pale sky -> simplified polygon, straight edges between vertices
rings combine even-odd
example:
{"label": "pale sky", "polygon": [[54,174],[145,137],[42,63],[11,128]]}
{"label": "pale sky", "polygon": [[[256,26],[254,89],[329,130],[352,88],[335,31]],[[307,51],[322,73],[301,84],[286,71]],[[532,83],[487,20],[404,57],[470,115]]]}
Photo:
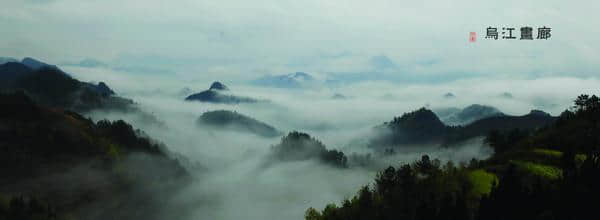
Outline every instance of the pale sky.
{"label": "pale sky", "polygon": [[[455,79],[467,77],[503,77],[534,78],[548,76],[594,77],[599,75],[600,46],[598,42],[600,19],[600,1],[511,1],[449,1],[410,1],[302,0],[255,1],[210,0],[4,0],[0,9],[0,56],[20,58],[30,56],[52,63],[77,62],[85,58],[92,58],[112,65],[142,67],[164,73],[237,75],[249,78],[266,74],[280,74],[299,71],[314,73],[368,73],[378,72],[390,77],[399,76],[428,79]],[[524,26],[552,28],[550,39],[528,41],[483,39],[487,26],[516,28],[514,35],[519,36],[519,28]],[[476,43],[468,43],[469,32],[477,32],[478,38]]]}

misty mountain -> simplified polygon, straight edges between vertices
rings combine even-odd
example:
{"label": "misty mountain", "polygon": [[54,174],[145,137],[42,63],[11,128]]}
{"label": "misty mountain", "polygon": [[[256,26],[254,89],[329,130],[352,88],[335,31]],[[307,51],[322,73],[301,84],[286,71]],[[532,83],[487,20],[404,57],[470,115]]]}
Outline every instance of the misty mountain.
{"label": "misty mountain", "polygon": [[484,136],[493,131],[508,131],[518,129],[525,131],[529,131],[541,128],[550,124],[557,118],[538,110],[533,110],[528,114],[521,116],[512,116],[500,114],[480,119],[463,126],[447,126],[429,109],[422,108],[418,110],[404,114],[400,117],[396,117],[391,121],[375,127],[374,131],[376,135],[369,140],[369,147],[380,150],[390,148],[398,147],[404,145],[429,144],[449,146],[475,137]]}
{"label": "misty mountain", "polygon": [[63,64],[63,65],[74,66],[89,68],[108,67],[109,65],[101,61],[94,59],[90,58],[86,58],[78,62],[68,62]]}
{"label": "misty mountain", "polygon": [[[466,165],[457,166],[450,162],[444,165],[438,160],[423,154],[421,160],[395,167],[389,167],[377,173],[373,184],[362,187],[355,196],[340,202],[344,206],[336,206],[333,202],[321,211],[310,208],[306,211],[305,220],[317,219],[322,220],[351,219],[355,216],[361,216],[357,219],[534,219],[585,219],[596,214],[596,206],[585,199],[600,194],[599,188],[600,156],[598,149],[600,129],[600,99],[596,96],[580,95],[571,110],[566,110],[553,122],[544,128],[528,132],[517,130],[502,132],[493,132],[486,137],[486,141],[494,150],[493,157],[480,161],[473,159]],[[547,113],[535,110],[517,120],[550,117]],[[505,116],[496,116],[497,120]]]}
{"label": "misty mountain", "polygon": [[214,82],[209,89],[201,92],[190,95],[184,99],[187,101],[196,101],[214,103],[230,104],[249,103],[255,103],[259,101],[255,99],[247,97],[237,96],[228,94],[229,89],[223,84],[219,82]]}
{"label": "misty mountain", "polygon": [[21,62],[21,63],[34,70],[38,70],[44,68],[54,69],[58,69],[58,67],[54,65],[50,65],[46,63],[40,61],[33,58],[27,57],[25,57]]}
{"label": "misty mountain", "polygon": [[302,72],[297,72],[283,75],[267,75],[253,81],[251,82],[255,85],[270,87],[285,88],[301,88],[312,85],[317,82],[314,77],[306,73]]}
{"label": "misty mountain", "polygon": [[[0,219],[61,219],[153,219],[162,201],[149,192],[159,193],[162,197],[174,192],[179,184],[185,182],[189,175],[180,163],[171,157],[164,146],[146,137],[142,131],[137,130],[123,121],[112,122],[103,120],[96,123],[74,112],[48,108],[37,104],[22,92],[0,94],[0,150],[0,171],[3,177],[0,183],[0,196],[11,204],[7,206],[0,204]],[[42,209],[38,209],[29,205],[41,205]],[[30,204],[26,206],[15,205],[20,203]],[[39,216],[33,218],[28,215]],[[139,210],[134,212],[128,210]]]}
{"label": "misty mountain", "polygon": [[305,133],[294,131],[282,138],[280,143],[271,147],[271,157],[276,160],[281,162],[290,161],[317,160],[324,163],[338,167],[347,167],[347,158],[343,152],[335,150],[328,150],[325,145],[318,140]]}
{"label": "misty mountain", "polygon": [[437,115],[440,120],[444,121],[444,118],[447,118],[455,114],[459,113],[462,109],[455,107],[446,107],[448,108],[443,108],[433,109],[434,113]]}
{"label": "misty mountain", "polygon": [[339,93],[335,93],[331,98],[331,99],[340,100],[348,99],[349,98]]}
{"label": "misty mountain", "polygon": [[99,82],[97,85],[90,83],[85,83],[85,86],[90,89],[103,96],[108,96],[117,94],[111,89],[103,82]]}
{"label": "misty mountain", "polygon": [[456,98],[456,96],[452,93],[449,92],[445,94],[444,93],[443,97],[449,99]]}
{"label": "misty mountain", "polygon": [[273,137],[280,136],[281,132],[269,125],[265,123],[244,115],[236,112],[225,110],[218,110],[216,111],[211,111],[203,113],[197,121],[198,125],[205,126],[209,126],[213,128],[231,130],[235,131],[242,132],[250,133],[265,137]]}
{"label": "misty mountain", "polygon": [[382,146],[410,145],[413,144],[424,144],[441,143],[446,135],[451,132],[452,128],[447,126],[430,110],[425,108],[420,109],[412,112],[406,113],[399,117],[394,117],[392,121],[386,122],[382,125],[376,126],[374,130],[377,135],[370,140],[369,146],[373,148],[378,148]]}
{"label": "misty mountain", "polygon": [[510,99],[514,98],[513,94],[508,92],[504,92],[499,95],[499,96],[503,98]]}
{"label": "misty mountain", "polygon": [[177,92],[177,94],[176,95],[180,97],[186,97],[193,93],[193,92],[190,87],[185,87],[181,89]]}
{"label": "misty mountain", "polygon": [[223,84],[217,81],[218,82],[213,82],[210,87],[209,90],[224,91],[229,91],[229,88]]}
{"label": "misty mountain", "polygon": [[369,59],[370,63],[375,69],[380,71],[383,70],[390,70],[394,69],[398,67],[396,63],[387,56],[383,55],[378,55],[380,56],[374,56]]}
{"label": "misty mountain", "polygon": [[114,91],[108,87],[105,83],[101,82],[96,85],[76,80],[61,70],[54,66],[43,66],[36,70],[24,64],[12,62],[0,65],[0,77],[3,81],[2,86],[2,90],[23,90],[34,99],[41,104],[51,107],[56,107],[75,110],[76,111],[88,111],[96,109],[107,109],[128,110],[134,102],[130,100],[114,96]]}
{"label": "misty mountain", "polygon": [[10,62],[20,62],[16,59],[11,57],[0,57],[0,65]]}
{"label": "misty mountain", "polygon": [[12,87],[14,87],[17,80],[18,79],[26,76],[33,72],[34,71],[30,68],[20,63],[16,62],[6,62],[8,63],[1,64],[0,67],[0,86],[4,89]]}
{"label": "misty mountain", "polygon": [[489,117],[502,115],[504,114],[494,107],[484,105],[475,104],[467,106],[463,109],[451,108],[445,109],[435,110],[435,112],[445,124],[453,126],[460,125],[465,125],[477,120]]}
{"label": "misty mountain", "polygon": [[30,57],[26,57],[24,58],[20,61],[14,58],[10,57],[0,57],[0,65],[2,65],[11,62],[16,63],[20,63],[28,67],[33,70],[38,70],[42,68],[47,68],[58,69],[58,67],[57,66],[48,64]]}
{"label": "misty mountain", "polygon": [[529,113],[521,116],[499,115],[481,119],[464,126],[455,127],[453,132],[446,136],[445,143],[447,145],[451,145],[474,137],[487,135],[493,131],[506,132],[517,129],[525,132],[537,130],[553,123],[558,118],[539,110],[533,110]]}
{"label": "misty mountain", "polygon": [[0,91],[5,92],[23,91],[38,104],[52,108],[66,109],[80,113],[86,113],[92,111],[115,111],[123,113],[135,113],[136,118],[142,123],[163,126],[165,125],[153,115],[145,112],[135,103],[131,100],[117,96],[115,92],[104,82],[100,82],[96,84],[78,81],[55,66],[45,67],[35,70],[21,63],[13,62],[0,65]]}

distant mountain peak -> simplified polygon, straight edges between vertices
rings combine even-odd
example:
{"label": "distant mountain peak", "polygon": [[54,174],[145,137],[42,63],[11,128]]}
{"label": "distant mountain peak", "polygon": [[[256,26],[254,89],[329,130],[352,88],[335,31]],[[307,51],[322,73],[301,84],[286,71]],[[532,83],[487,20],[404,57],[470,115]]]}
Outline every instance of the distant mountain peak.
{"label": "distant mountain peak", "polygon": [[6,62],[8,63],[0,64],[0,66],[3,68],[18,68],[24,70],[30,70],[31,72],[31,68],[21,63],[17,62]]}
{"label": "distant mountain peak", "polygon": [[377,56],[371,57],[370,62],[372,66],[378,70],[395,69],[397,66],[394,61],[392,61],[388,56],[382,55]]}
{"label": "distant mountain peak", "polygon": [[442,130],[446,127],[443,123],[437,116],[434,112],[424,107],[418,109],[418,110],[406,113],[399,117],[395,117],[392,121],[384,123],[390,127],[394,129],[411,130],[417,130],[425,125],[436,130]]}
{"label": "distant mountain peak", "polygon": [[527,114],[533,116],[538,116],[551,117],[551,115],[550,114],[545,112],[541,110],[534,110],[536,109],[532,110],[531,109],[530,113]]}
{"label": "distant mountain peak", "polygon": [[307,73],[303,72],[296,72],[287,74],[279,75],[267,75],[253,81],[254,84],[262,86],[274,87],[283,88],[301,88],[312,85],[316,82],[315,78],[311,75]]}
{"label": "distant mountain peak", "polygon": [[14,59],[16,58],[8,57],[0,57],[0,65],[11,62],[18,62],[18,60]]}
{"label": "distant mountain peak", "polygon": [[90,58],[86,58],[82,60],[76,65],[78,66],[91,68],[96,67],[107,67],[108,65],[98,60]]}
{"label": "distant mountain peak", "polygon": [[292,74],[290,74],[293,78],[305,80],[310,80],[315,79],[312,76],[304,72],[296,72]]}
{"label": "distant mountain peak", "polygon": [[187,101],[196,101],[218,103],[230,104],[249,103],[254,103],[260,101],[252,98],[230,95],[221,92],[229,90],[225,85],[215,80],[211,85],[209,89],[201,92],[189,95],[184,99]]}
{"label": "distant mountain peak", "polygon": [[29,57],[24,57],[26,58],[23,58],[21,62],[23,63],[28,62],[41,62],[33,58]]}
{"label": "distant mountain peak", "polygon": [[441,141],[450,128],[443,124],[434,112],[426,108],[422,108],[415,111],[406,113],[399,117],[395,117],[392,121],[383,123],[383,126],[377,126],[376,128],[379,134],[371,140],[369,146],[377,148],[406,144],[428,143],[437,141]]}
{"label": "distant mountain peak", "polygon": [[396,117],[391,121],[376,127],[378,133],[369,141],[369,146],[373,148],[382,150],[386,147],[395,147],[408,144],[408,145],[422,143],[436,143],[449,146],[475,137],[487,135],[491,130],[507,131],[515,129],[533,130],[553,122],[555,118],[544,112],[537,110],[533,110],[528,115],[522,116],[513,116],[505,115],[500,112],[496,112],[495,108],[483,105],[473,105],[464,109],[468,111],[475,110],[473,113],[486,113],[489,117],[482,118],[465,125],[457,126],[445,126],[431,110],[424,108],[411,112],[405,113],[400,117]]}
{"label": "distant mountain peak", "polygon": [[282,138],[280,143],[271,147],[271,156],[275,159],[281,162],[290,161],[298,161],[316,159],[321,162],[327,164],[340,168],[344,168],[347,167],[347,158],[343,152],[335,150],[328,150],[324,144],[320,141],[306,133],[296,131],[295,130]]}
{"label": "distant mountain peak", "polygon": [[337,100],[342,99],[347,99],[347,97],[339,93],[335,93],[332,97],[332,99],[339,99]]}
{"label": "distant mountain peak", "polygon": [[490,115],[494,115],[501,114],[501,112],[497,109],[491,106],[489,106],[478,104],[473,104],[464,108],[458,115],[459,117],[466,118],[474,116],[472,115],[477,116],[486,117]]}
{"label": "distant mountain peak", "polygon": [[22,59],[21,63],[25,65],[34,70],[37,70],[43,68],[48,68],[57,69],[59,68],[54,65],[50,65],[46,63],[40,61],[30,57],[26,57]]}
{"label": "distant mountain peak", "polygon": [[273,127],[263,122],[237,112],[228,110],[217,110],[203,113],[197,121],[197,125],[208,125],[214,128],[223,129],[227,129],[237,131],[252,133],[260,136],[267,137],[273,137],[281,135],[279,131]]}
{"label": "distant mountain peak", "polygon": [[444,109],[436,111],[436,113],[445,124],[450,125],[465,125],[478,120],[481,119],[496,116],[500,116],[504,114],[499,110],[494,107],[485,105],[477,104],[473,104],[468,106],[463,109],[453,108]]}
{"label": "distant mountain peak", "polygon": [[405,113],[400,117],[396,117],[391,123],[393,124],[409,122],[426,123],[431,123],[438,127],[443,127],[444,125],[443,124],[434,112],[424,107],[421,108],[415,111],[407,113]]}
{"label": "distant mountain peak", "polygon": [[210,90],[216,90],[225,91],[229,90],[229,88],[220,82],[216,81],[212,83],[209,89]]}
{"label": "distant mountain peak", "polygon": [[504,92],[500,94],[500,97],[509,99],[513,98],[513,95],[511,93],[507,92]]}
{"label": "distant mountain peak", "polygon": [[103,82],[100,82],[96,85],[89,83],[87,85],[88,88],[92,89],[92,91],[96,92],[104,96],[114,95],[116,94],[108,85]]}
{"label": "distant mountain peak", "polygon": [[455,98],[456,97],[453,93],[449,92],[445,94],[442,96],[445,98]]}

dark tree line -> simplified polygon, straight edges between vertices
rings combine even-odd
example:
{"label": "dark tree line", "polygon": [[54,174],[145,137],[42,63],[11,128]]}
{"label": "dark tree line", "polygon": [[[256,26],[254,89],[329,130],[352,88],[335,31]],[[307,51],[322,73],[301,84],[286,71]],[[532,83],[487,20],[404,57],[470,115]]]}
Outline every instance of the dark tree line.
{"label": "dark tree line", "polygon": [[378,173],[373,186],[363,186],[353,198],[344,200],[340,207],[330,204],[320,212],[312,208],[308,209],[305,216],[308,220],[327,219],[338,219],[342,220],[365,219],[468,219],[470,214],[470,208],[467,201],[469,196],[467,179],[464,172],[460,172],[458,168],[451,163],[441,166],[439,160],[431,160],[426,154],[422,159],[412,164],[407,164],[398,168],[390,167]]}
{"label": "dark tree line", "polygon": [[493,148],[495,153],[500,154],[498,153],[503,153],[509,150],[513,147],[520,141],[529,136],[529,132],[525,130],[517,129],[512,130],[503,132],[498,130],[492,130],[486,137],[485,141],[489,146]]}
{"label": "dark tree line", "polygon": [[10,220],[14,219],[25,220],[54,220],[58,219],[56,208],[39,200],[38,198],[32,197],[17,196],[9,199],[7,204],[0,205],[0,220]]}

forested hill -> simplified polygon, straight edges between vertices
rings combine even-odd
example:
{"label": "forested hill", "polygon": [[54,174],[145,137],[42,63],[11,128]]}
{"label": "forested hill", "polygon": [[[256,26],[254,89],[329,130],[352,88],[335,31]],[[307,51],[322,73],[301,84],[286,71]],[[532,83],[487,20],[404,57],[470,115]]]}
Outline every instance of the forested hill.
{"label": "forested hill", "polygon": [[467,139],[479,136],[485,136],[493,131],[506,132],[516,130],[523,132],[529,132],[546,127],[548,125],[552,124],[557,118],[550,115],[550,114],[537,110],[532,110],[528,114],[520,116],[501,115],[480,119],[464,126],[459,126],[455,127],[454,132],[448,135],[445,140],[445,144],[449,145],[466,140]]}
{"label": "forested hill", "polygon": [[10,62],[0,65],[0,91],[15,91],[20,90],[24,91],[33,99],[37,102],[46,106],[73,110],[79,112],[84,112],[94,110],[110,110],[129,111],[135,108],[133,101],[131,100],[115,96],[115,92],[104,83],[93,84],[85,82],[81,82],[75,79],[55,66],[43,65],[34,65],[38,67],[34,69],[22,63],[14,62]]}
{"label": "forested hill", "polygon": [[377,136],[372,139],[370,144],[372,148],[377,148],[409,144],[420,144],[441,142],[447,134],[451,133],[453,128],[444,125],[435,114],[430,109],[421,108],[421,109],[411,112],[403,114],[401,117],[396,117],[391,121],[376,127]]}
{"label": "forested hill", "polygon": [[[3,176],[0,180],[0,219],[66,219],[70,217],[76,219],[151,219],[156,215],[155,208],[161,206],[164,201],[148,195],[165,195],[174,190],[176,185],[188,178],[187,172],[177,160],[171,158],[163,146],[148,138],[140,131],[123,121],[100,121],[96,123],[73,112],[38,105],[23,92],[15,93],[0,93],[0,151],[0,172]],[[155,194],[143,192],[156,192]]]}
{"label": "forested hill", "polygon": [[435,112],[438,117],[447,125],[464,125],[469,124],[477,120],[494,116],[498,116],[505,115],[501,111],[491,106],[477,104],[473,104],[463,108],[465,109],[451,108],[437,109]]}
{"label": "forested hill", "polygon": [[452,219],[470,220],[475,219],[488,220],[525,219],[588,219],[592,216],[596,216],[597,205],[594,201],[600,196],[600,152],[600,99],[595,96],[582,95],[577,98],[571,111],[566,111],[548,126],[530,132],[496,131],[485,139],[496,152],[491,158],[481,161],[473,160],[468,164],[441,163],[424,155],[421,160],[398,167],[390,167],[380,172],[373,183],[360,189],[354,197],[342,201],[340,205],[330,204],[320,211],[310,207],[305,214],[306,220],[355,219]]}
{"label": "forested hill", "polygon": [[463,126],[446,126],[431,110],[424,108],[412,112],[406,113],[399,117],[396,117],[391,121],[378,126],[374,128],[375,135],[369,140],[369,147],[379,150],[401,147],[404,145],[417,145],[430,144],[448,146],[479,136],[484,136],[493,131],[507,131],[517,129],[524,131],[531,131],[543,127],[552,123],[556,118],[546,113],[540,111],[534,110],[528,114],[521,116],[498,115],[480,119]]}
{"label": "forested hill", "polygon": [[272,160],[278,162],[313,160],[336,167],[342,168],[346,168],[348,159],[343,152],[336,150],[330,150],[320,141],[305,133],[294,131],[281,138],[281,142],[278,144],[271,147],[271,153],[270,155]]}
{"label": "forested hill", "polygon": [[265,137],[273,137],[280,136],[282,133],[276,129],[274,127],[250,117],[233,111],[223,110],[216,110],[203,113],[197,121],[197,124],[201,126],[209,126],[213,129],[223,129],[242,132],[250,133]]}
{"label": "forested hill", "polygon": [[196,101],[212,103],[232,104],[249,103],[254,103],[259,102],[259,100],[248,97],[239,96],[228,94],[229,88],[223,84],[219,82],[213,82],[208,90],[204,90],[204,91],[193,94],[185,98],[185,101]]}

